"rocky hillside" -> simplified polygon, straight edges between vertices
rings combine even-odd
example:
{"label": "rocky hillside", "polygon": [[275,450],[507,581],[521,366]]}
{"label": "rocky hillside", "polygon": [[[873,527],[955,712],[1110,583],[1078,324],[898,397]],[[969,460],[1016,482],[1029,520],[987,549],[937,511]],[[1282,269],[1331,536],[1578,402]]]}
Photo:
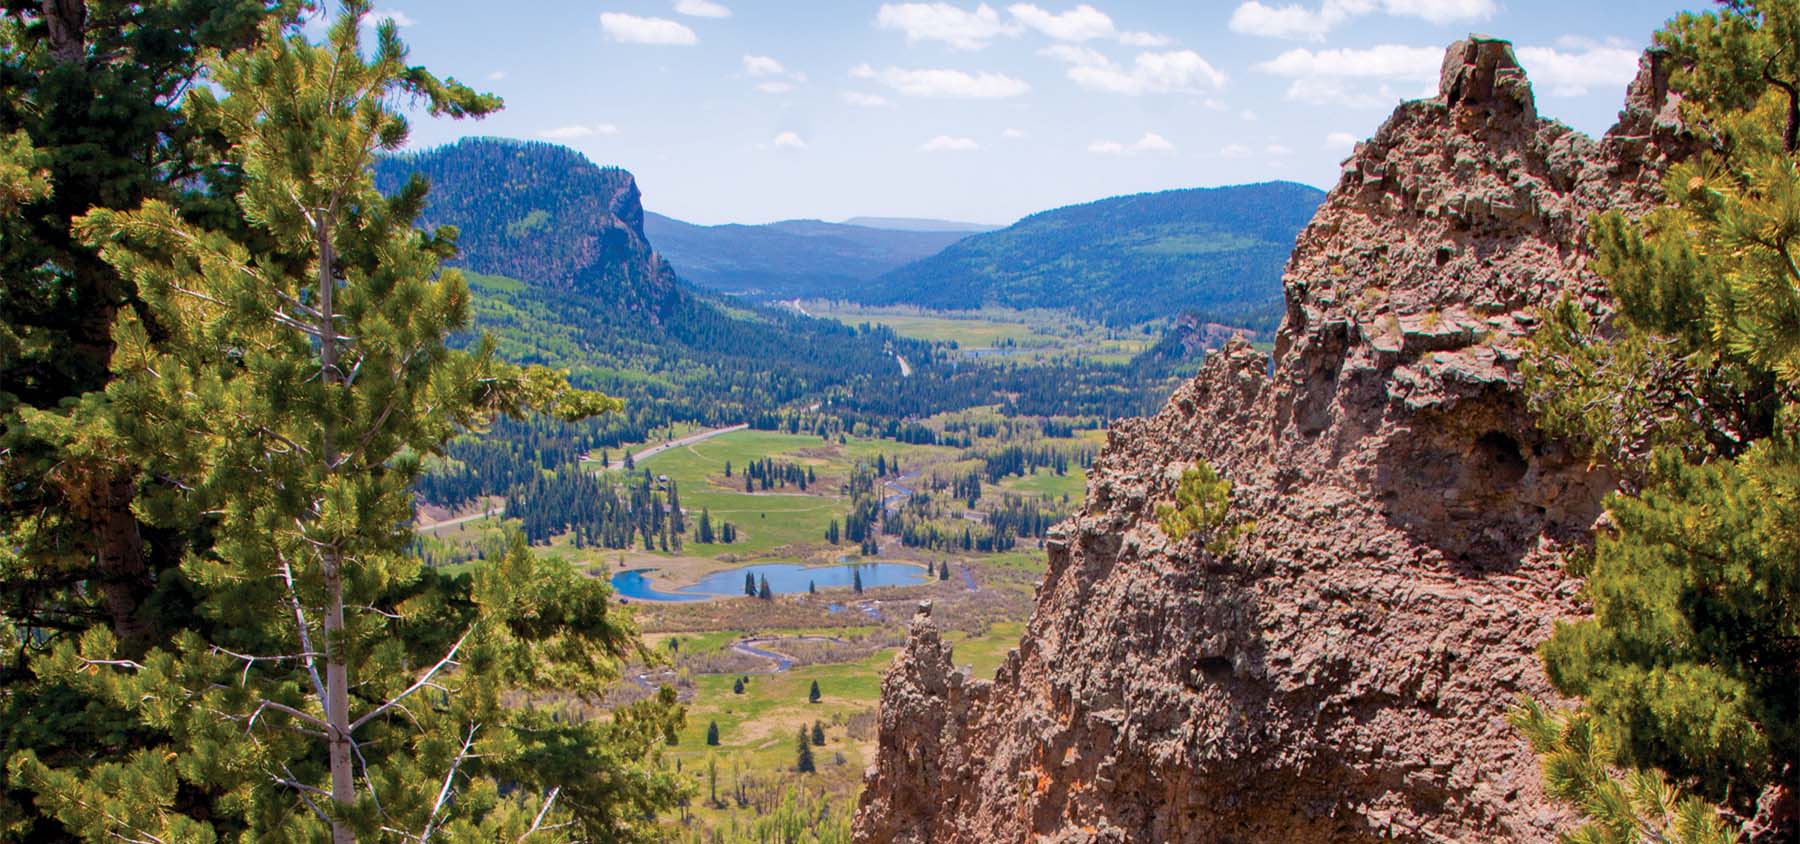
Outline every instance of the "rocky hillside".
{"label": "rocky hillside", "polygon": [[[1538,116],[1528,82],[1506,42],[1472,38],[1449,48],[1437,98],[1403,104],[1345,163],[1340,181],[1301,236],[1285,271],[1285,314],[1271,361],[1239,342],[1214,355],[1155,417],[1116,426],[1090,481],[1087,509],[1052,534],[1048,572],[1023,641],[990,682],[961,675],[925,610],[884,685],[878,754],[855,823],[859,842],[1553,842],[1563,815],[1543,798],[1534,757],[1503,719],[1518,694],[1551,694],[1533,651],[1556,619],[1578,611],[1560,553],[1589,535],[1612,481],[1533,426],[1515,370],[1535,309],[1565,292],[1594,297],[1604,287],[1585,267],[1584,222],[1600,208],[1645,209],[1681,137],[1664,80],[1648,57],[1615,129],[1597,141]],[[1238,484],[1233,504],[1258,522],[1236,552],[1221,558],[1163,536],[1153,515],[1184,469],[1204,459]]]}

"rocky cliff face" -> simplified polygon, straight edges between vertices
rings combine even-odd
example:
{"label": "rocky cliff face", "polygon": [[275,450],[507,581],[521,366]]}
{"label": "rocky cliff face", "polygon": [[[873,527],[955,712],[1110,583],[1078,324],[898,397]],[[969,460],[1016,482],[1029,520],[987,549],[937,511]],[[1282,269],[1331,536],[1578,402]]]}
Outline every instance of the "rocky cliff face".
{"label": "rocky cliff face", "polygon": [[[990,682],[958,675],[926,609],[884,686],[879,750],[855,824],[859,842],[1552,842],[1563,816],[1542,797],[1534,757],[1503,719],[1518,694],[1550,695],[1533,650],[1557,619],[1578,612],[1559,552],[1587,536],[1614,481],[1533,427],[1515,370],[1536,309],[1566,291],[1595,297],[1603,285],[1585,266],[1584,223],[1597,210],[1644,210],[1681,136],[1663,76],[1648,56],[1616,128],[1598,141],[1538,117],[1527,80],[1505,42],[1473,38],[1450,47],[1437,98],[1404,104],[1344,165],[1342,178],[1299,241],[1285,273],[1286,310],[1273,361],[1239,343],[1216,353],[1155,417],[1117,425],[1090,481],[1087,509],[1052,535],[1048,573],[1023,642]],[[1167,539],[1155,526],[1154,509],[1194,461],[1207,460],[1238,485],[1235,501],[1259,526],[1227,559]]]}
{"label": "rocky cliff face", "polygon": [[615,303],[621,312],[659,323],[673,311],[679,299],[674,271],[653,249],[644,231],[645,214],[634,176],[620,168],[596,166],[573,150],[545,143],[471,138],[423,152],[382,158],[375,167],[377,185],[386,192],[396,192],[415,173],[425,176],[432,188],[422,223],[429,226],[450,225],[459,228],[459,255],[455,263],[477,272],[503,275],[548,288]]}

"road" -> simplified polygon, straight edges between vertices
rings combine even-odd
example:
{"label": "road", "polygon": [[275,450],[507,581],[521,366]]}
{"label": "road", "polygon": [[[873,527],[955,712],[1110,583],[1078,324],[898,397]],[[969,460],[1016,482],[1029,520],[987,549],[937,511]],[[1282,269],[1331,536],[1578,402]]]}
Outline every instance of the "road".
{"label": "road", "polygon": [[[748,429],[748,423],[703,431],[657,445],[633,454],[634,463],[640,462],[668,450],[688,446],[718,436],[742,430]],[[593,459],[591,453],[588,459]]]}
{"label": "road", "polygon": [[898,362],[901,372],[902,377],[906,378],[912,375],[913,370],[909,362],[901,355],[895,354],[894,356]]}

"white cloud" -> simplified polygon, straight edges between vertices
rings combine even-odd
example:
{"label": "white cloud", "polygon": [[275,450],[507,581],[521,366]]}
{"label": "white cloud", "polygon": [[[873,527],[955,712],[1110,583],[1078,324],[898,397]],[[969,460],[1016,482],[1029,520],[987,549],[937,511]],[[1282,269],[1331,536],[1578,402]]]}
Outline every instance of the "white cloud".
{"label": "white cloud", "polygon": [[1254,0],[1247,0],[1235,9],[1227,25],[1232,31],[1252,35],[1302,40],[1320,41],[1332,30],[1354,18],[1379,12],[1392,16],[1417,18],[1439,25],[1457,22],[1486,20],[1498,10],[1494,0],[1324,0],[1316,7],[1290,3],[1273,5]]}
{"label": "white cloud", "polygon": [[1272,157],[1284,157],[1292,154],[1293,150],[1286,146],[1278,144],[1271,144],[1265,148],[1265,153]]}
{"label": "white cloud", "polygon": [[855,78],[876,81],[907,97],[966,99],[994,99],[1018,96],[1030,91],[1030,86],[1023,81],[998,73],[982,72],[973,74],[951,69],[910,69],[891,67],[878,70],[864,64],[851,69],[850,74]]}
{"label": "white cloud", "polygon": [[775,80],[773,81],[766,81],[756,85],[756,89],[762,93],[773,94],[779,94],[791,92],[795,89],[795,85],[787,81]]}
{"label": "white cloud", "polygon": [[1292,49],[1270,60],[1254,65],[1257,70],[1274,75],[1292,78],[1325,77],[1364,77],[1410,79],[1435,79],[1439,72],[1444,50],[1436,47],[1413,47],[1397,45],[1380,45],[1364,49],[1335,49],[1314,51],[1302,48]]}
{"label": "white cloud", "polygon": [[1119,32],[1118,39],[1119,43],[1129,47],[1150,48],[1164,47],[1173,43],[1173,39],[1167,36],[1155,33],[1135,31]]}
{"label": "white cloud", "polygon": [[542,130],[537,133],[539,137],[551,140],[572,140],[597,135],[615,135],[619,133],[618,127],[612,124],[597,124],[593,125],[572,125]]}
{"label": "white cloud", "polygon": [[855,91],[846,91],[843,95],[844,101],[850,105],[860,107],[868,108],[883,107],[889,104],[887,99],[878,95]]}
{"label": "white cloud", "polygon": [[506,71],[502,70],[497,70],[487,74],[487,79],[491,81],[499,81],[505,79],[508,75]]}
{"label": "white cloud", "polygon": [[1516,50],[1517,56],[1537,89],[1548,89],[1553,96],[1579,96],[1587,94],[1594,86],[1624,86],[1633,79],[1637,71],[1639,52],[1613,43],[1604,44],[1578,39],[1565,38],[1558,41],[1568,50],[1546,47],[1521,47]]}
{"label": "white cloud", "polygon": [[387,9],[372,9],[361,21],[362,25],[373,28],[384,21],[392,21],[396,27],[406,27],[414,25],[416,21],[402,11]]}
{"label": "white cloud", "polygon": [[732,16],[731,10],[727,7],[709,0],[678,0],[674,5],[674,10],[678,13],[686,16],[706,18],[728,18]]}
{"label": "white cloud", "polygon": [[777,60],[771,57],[747,54],[741,58],[745,73],[753,77],[772,76],[778,76],[786,73],[783,65]]}
{"label": "white cloud", "polygon": [[962,152],[975,151],[981,148],[978,142],[972,138],[942,135],[938,135],[928,140],[921,145],[920,150],[927,152]]}
{"label": "white cloud", "polygon": [[1359,108],[1390,106],[1403,98],[1435,96],[1443,50],[1435,47],[1414,47],[1389,44],[1363,49],[1344,49],[1314,50],[1297,48],[1254,66],[1257,71],[1292,79],[1286,94],[1287,99],[1314,105]]}
{"label": "white cloud", "polygon": [[1133,155],[1141,153],[1169,153],[1175,151],[1175,146],[1160,134],[1148,132],[1136,141],[1128,145],[1116,141],[1098,140],[1088,145],[1088,152],[1106,155]]}
{"label": "white cloud", "polygon": [[1240,144],[1230,144],[1223,147],[1218,152],[1221,157],[1234,159],[1247,157],[1251,154],[1251,150],[1247,146]]}
{"label": "white cloud", "polygon": [[1418,18],[1434,24],[1441,25],[1462,21],[1473,21],[1486,20],[1498,10],[1494,0],[1382,0],[1383,11],[1390,15]]}
{"label": "white cloud", "polygon": [[1067,72],[1068,77],[1082,87],[1092,90],[1133,96],[1152,93],[1192,92],[1223,87],[1227,77],[1192,50],[1138,53],[1131,68],[1123,68],[1103,59],[1101,63],[1073,63]]}
{"label": "white cloud", "polygon": [[625,13],[605,12],[600,15],[601,28],[611,40],[621,43],[688,46],[698,43],[698,37],[692,29],[676,21],[662,18],[642,17]]}
{"label": "white cloud", "polygon": [[1255,122],[1258,118],[1257,114],[1251,110],[1246,109],[1239,112],[1239,116],[1241,120],[1248,122]]}
{"label": "white cloud", "polygon": [[1061,14],[1052,13],[1029,3],[1018,3],[1008,7],[1008,11],[1018,22],[1055,40],[1077,42],[1113,36],[1115,32],[1113,21],[1109,16],[1092,6],[1084,4]]}
{"label": "white cloud", "polygon": [[1323,149],[1330,151],[1336,151],[1347,152],[1353,149],[1358,139],[1356,135],[1346,132],[1337,131],[1328,133],[1324,138]]}
{"label": "white cloud", "polygon": [[775,136],[771,143],[778,148],[801,150],[806,149],[808,145],[797,133],[790,131],[784,131]]}
{"label": "white cloud", "polygon": [[909,43],[923,41],[940,41],[956,49],[981,50],[997,37],[1016,34],[1017,28],[1003,20],[999,13],[985,3],[966,11],[947,2],[884,4],[878,10],[876,21],[878,27],[903,31]]}
{"label": "white cloud", "polygon": [[1039,49],[1038,54],[1078,66],[1108,66],[1112,61],[1096,50],[1088,47],[1065,44],[1056,44]]}
{"label": "white cloud", "polygon": [[1025,138],[1027,134],[1024,130],[1013,128],[1007,128],[1001,132],[1001,136],[1006,139],[1015,140]]}

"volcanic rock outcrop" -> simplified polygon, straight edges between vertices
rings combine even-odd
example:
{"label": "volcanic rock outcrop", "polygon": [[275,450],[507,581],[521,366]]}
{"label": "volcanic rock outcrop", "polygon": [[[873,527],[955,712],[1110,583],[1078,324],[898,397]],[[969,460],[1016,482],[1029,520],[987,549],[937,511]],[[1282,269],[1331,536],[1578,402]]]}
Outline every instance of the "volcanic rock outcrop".
{"label": "volcanic rock outcrop", "polygon": [[[1047,575],[1023,641],[990,682],[958,673],[926,610],[883,686],[879,750],[855,821],[858,842],[1017,842],[1550,842],[1568,818],[1542,795],[1535,758],[1504,718],[1520,693],[1552,696],[1534,651],[1556,620],[1579,612],[1560,554],[1589,535],[1614,480],[1533,426],[1516,370],[1535,310],[1565,293],[1596,298],[1604,286],[1588,269],[1584,233],[1591,214],[1614,207],[1638,214],[1656,201],[1660,176],[1685,138],[1655,54],[1646,57],[1617,127],[1598,141],[1538,116],[1527,80],[1507,42],[1472,37],[1449,48],[1437,98],[1406,103],[1344,163],[1341,180],[1299,240],[1284,277],[1287,308],[1272,362],[1238,341],[1215,353],[1155,417],[1116,425],[1091,477],[1086,510],[1052,532]],[[1171,499],[1181,472],[1203,459],[1237,484],[1233,505],[1258,524],[1225,558],[1170,540],[1156,527],[1155,504]]]}

